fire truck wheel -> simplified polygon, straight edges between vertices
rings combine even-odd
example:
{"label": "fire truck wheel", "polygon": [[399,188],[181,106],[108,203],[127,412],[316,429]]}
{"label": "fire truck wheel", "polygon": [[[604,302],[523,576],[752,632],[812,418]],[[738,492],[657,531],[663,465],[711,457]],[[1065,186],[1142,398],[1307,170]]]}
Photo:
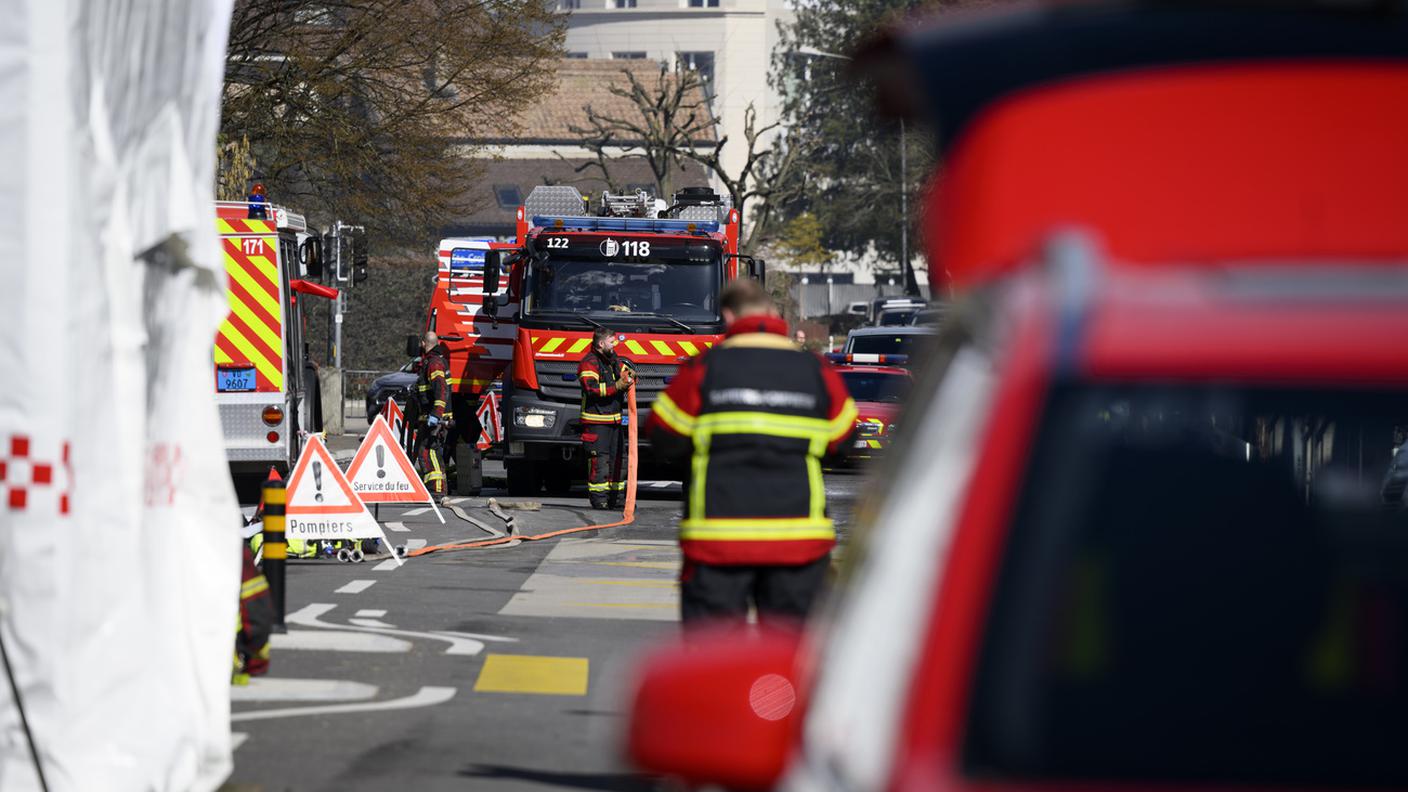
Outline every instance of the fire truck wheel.
{"label": "fire truck wheel", "polygon": [[506,463],[508,490],[510,495],[521,496],[536,495],[541,488],[541,479],[536,465],[530,460],[513,460]]}

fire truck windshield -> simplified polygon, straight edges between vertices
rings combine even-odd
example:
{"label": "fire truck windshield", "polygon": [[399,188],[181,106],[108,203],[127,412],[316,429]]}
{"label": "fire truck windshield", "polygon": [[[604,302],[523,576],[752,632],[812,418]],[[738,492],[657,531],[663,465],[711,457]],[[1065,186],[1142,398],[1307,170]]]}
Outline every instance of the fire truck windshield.
{"label": "fire truck windshield", "polygon": [[722,279],[722,248],[716,241],[684,238],[603,237],[599,235],[545,234],[537,240],[538,255],[528,271],[527,314],[569,312],[605,321],[630,315],[653,315],[668,325],[719,322],[717,299]]}

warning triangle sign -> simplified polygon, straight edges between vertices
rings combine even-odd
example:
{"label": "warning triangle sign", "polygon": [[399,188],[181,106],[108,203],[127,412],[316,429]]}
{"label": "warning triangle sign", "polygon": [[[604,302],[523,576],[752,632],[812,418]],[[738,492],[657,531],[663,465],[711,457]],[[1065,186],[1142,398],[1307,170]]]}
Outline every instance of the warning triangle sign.
{"label": "warning triangle sign", "polygon": [[320,436],[312,435],[308,439],[290,477],[287,489],[286,534],[289,539],[318,540],[342,540],[362,538],[378,538],[388,550],[392,547],[381,527],[372,516],[333,460]]}
{"label": "warning triangle sign", "polygon": [[388,398],[382,409],[381,416],[385,418],[391,429],[394,437],[399,439],[403,436],[405,420],[404,413],[394,398]]}
{"label": "warning triangle sign", "polygon": [[443,519],[430,493],[418,476],[410,460],[395,439],[387,419],[379,415],[373,422],[368,433],[363,440],[347,470],[347,478],[352,488],[365,503],[429,503],[443,524]]}

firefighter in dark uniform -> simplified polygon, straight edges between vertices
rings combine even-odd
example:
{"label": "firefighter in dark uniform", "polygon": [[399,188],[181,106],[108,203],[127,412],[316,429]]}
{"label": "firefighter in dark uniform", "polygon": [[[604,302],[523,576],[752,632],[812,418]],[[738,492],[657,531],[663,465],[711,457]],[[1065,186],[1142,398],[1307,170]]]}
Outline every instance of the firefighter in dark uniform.
{"label": "firefighter in dark uniform", "polygon": [[582,391],[581,412],[581,438],[588,461],[588,493],[591,506],[598,509],[615,508],[625,494],[625,451],[621,432],[626,393],[635,383],[635,370],[615,353],[618,338],[610,329],[600,327],[595,330],[591,348],[579,365],[577,375]]}
{"label": "firefighter in dark uniform", "polygon": [[823,359],[798,347],[766,292],[753,280],[731,283],[721,295],[720,306],[727,325],[726,338],[705,353],[688,361],[654,404],[647,428],[654,450],[667,456],[692,456],[680,529],[682,620],[690,624],[709,619],[745,620],[751,601],[763,621],[805,618],[825,581],[836,532],[827,510],[821,460],[845,453],[854,434],[857,410],[838,373]]}
{"label": "firefighter in dark uniform", "polygon": [[433,332],[427,332],[422,339],[422,356],[416,388],[419,405],[416,444],[416,460],[427,488],[438,503],[446,493],[443,446],[448,435],[448,426],[451,415],[448,411],[450,396],[448,380],[448,351]]}

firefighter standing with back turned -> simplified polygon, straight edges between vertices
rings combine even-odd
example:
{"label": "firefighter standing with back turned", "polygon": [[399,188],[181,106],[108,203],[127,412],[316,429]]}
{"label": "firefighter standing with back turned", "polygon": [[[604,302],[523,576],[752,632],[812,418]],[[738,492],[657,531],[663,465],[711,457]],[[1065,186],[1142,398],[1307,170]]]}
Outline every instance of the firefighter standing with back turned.
{"label": "firefighter standing with back turned", "polygon": [[769,296],[757,282],[749,280],[729,284],[719,301],[727,327],[725,339],[707,352],[688,361],[654,405],[647,427],[654,448],[667,456],[693,456],[680,528],[682,621],[690,624],[709,619],[744,620],[752,601],[762,621],[804,619],[824,583],[836,532],[826,510],[822,457],[843,453],[851,441],[858,412],[839,375],[819,356],[804,351],[788,337],[786,321],[779,316]]}
{"label": "firefighter standing with back turned", "polygon": [[449,403],[448,368],[448,351],[434,332],[426,332],[422,339],[422,358],[417,381],[417,392],[420,416],[416,440],[416,459],[424,481],[437,503],[443,499],[446,491],[446,477],[444,472],[442,447],[447,434],[449,417],[447,407]]}
{"label": "firefighter standing with back turned", "polygon": [[621,434],[622,418],[626,395],[635,382],[635,371],[615,353],[618,338],[609,328],[600,327],[595,330],[591,348],[578,367],[578,380],[582,389],[581,416],[581,438],[588,461],[588,493],[591,506],[596,509],[616,508],[625,494],[625,457]]}

